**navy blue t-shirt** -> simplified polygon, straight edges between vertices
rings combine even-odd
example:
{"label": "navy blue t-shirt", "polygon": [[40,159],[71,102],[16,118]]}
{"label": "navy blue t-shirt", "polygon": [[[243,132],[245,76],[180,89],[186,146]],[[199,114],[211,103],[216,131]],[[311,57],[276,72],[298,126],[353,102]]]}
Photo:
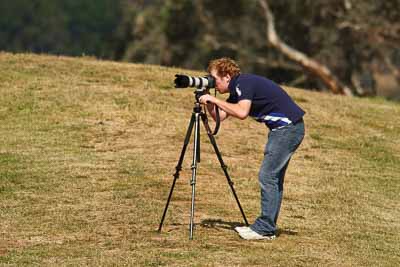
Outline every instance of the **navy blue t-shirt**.
{"label": "navy blue t-shirt", "polygon": [[246,99],[252,101],[249,115],[257,121],[265,123],[270,129],[273,129],[285,126],[289,124],[299,122],[305,113],[291,98],[280,86],[267,78],[252,74],[240,74],[240,75],[233,77],[228,86],[230,93],[227,103],[237,103],[242,100]]}

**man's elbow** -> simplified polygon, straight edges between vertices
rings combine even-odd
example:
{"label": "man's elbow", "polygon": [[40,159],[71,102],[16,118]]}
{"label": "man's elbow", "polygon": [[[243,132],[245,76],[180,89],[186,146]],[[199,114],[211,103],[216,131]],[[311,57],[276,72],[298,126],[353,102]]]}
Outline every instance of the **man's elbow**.
{"label": "man's elbow", "polygon": [[237,117],[241,120],[243,120],[247,118],[248,116],[248,112],[239,112],[241,113],[237,114]]}
{"label": "man's elbow", "polygon": [[250,112],[251,105],[251,101],[247,100],[241,100],[244,102],[239,102],[238,106],[239,106],[237,110],[237,114],[236,114],[239,119],[243,120],[247,118]]}

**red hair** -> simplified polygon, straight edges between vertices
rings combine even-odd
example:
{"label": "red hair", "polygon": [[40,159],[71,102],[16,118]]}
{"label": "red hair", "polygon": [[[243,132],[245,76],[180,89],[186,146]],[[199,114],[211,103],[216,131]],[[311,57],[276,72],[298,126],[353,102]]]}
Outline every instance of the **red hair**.
{"label": "red hair", "polygon": [[225,57],[223,58],[215,59],[210,61],[207,70],[209,73],[213,70],[216,70],[218,75],[222,77],[227,75],[228,74],[232,77],[236,76],[240,74],[240,69],[237,63],[233,60],[229,58]]}

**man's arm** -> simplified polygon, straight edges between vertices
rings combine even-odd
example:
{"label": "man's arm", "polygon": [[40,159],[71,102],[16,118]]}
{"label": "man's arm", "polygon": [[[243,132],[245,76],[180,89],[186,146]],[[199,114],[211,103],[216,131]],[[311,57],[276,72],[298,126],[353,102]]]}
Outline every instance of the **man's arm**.
{"label": "man's arm", "polygon": [[[251,101],[246,99],[242,100],[237,103],[229,103],[223,100],[221,100],[212,96],[207,94],[200,97],[199,101],[203,104],[207,103],[207,109],[210,105],[216,104],[225,114],[224,119],[229,115],[238,118],[242,120],[246,118],[247,118],[248,114],[249,114],[251,105]],[[223,120],[221,115],[220,117],[221,121]],[[214,112],[215,115],[215,110],[211,108]],[[211,104],[209,104],[206,102],[211,102]],[[213,118],[215,117],[212,114]]]}
{"label": "man's arm", "polygon": [[229,103],[223,100],[217,99],[215,103],[215,104],[228,114],[232,116],[240,119],[243,120],[249,115],[251,105],[251,101],[246,99],[242,100],[237,103]]}
{"label": "man's arm", "polygon": [[[212,118],[216,121],[216,107],[218,107],[214,104],[209,102],[206,106]],[[219,108],[219,111],[220,121],[226,120],[225,119],[230,116],[223,110]]]}

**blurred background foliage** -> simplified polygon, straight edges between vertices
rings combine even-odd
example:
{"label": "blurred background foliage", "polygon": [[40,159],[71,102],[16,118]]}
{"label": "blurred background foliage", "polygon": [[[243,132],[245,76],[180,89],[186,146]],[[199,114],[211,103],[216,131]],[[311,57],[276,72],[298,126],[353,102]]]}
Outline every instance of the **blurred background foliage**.
{"label": "blurred background foliage", "polygon": [[[257,0],[223,0],[219,1],[205,0],[192,1],[188,0],[82,0],[78,1],[48,0],[14,0],[0,2],[0,50],[14,52],[50,53],[75,56],[88,55],[104,59],[162,65],[204,70],[209,60],[216,57],[227,56],[234,58],[239,62],[244,72],[252,72],[266,76],[280,83],[317,90],[326,90],[320,81],[297,64],[293,63],[269,45],[266,37],[267,23]],[[400,99],[400,0],[332,0],[328,1],[294,0],[268,1],[275,18],[275,24],[278,34],[285,43],[326,65],[338,78],[358,95],[380,95],[394,99]]]}

